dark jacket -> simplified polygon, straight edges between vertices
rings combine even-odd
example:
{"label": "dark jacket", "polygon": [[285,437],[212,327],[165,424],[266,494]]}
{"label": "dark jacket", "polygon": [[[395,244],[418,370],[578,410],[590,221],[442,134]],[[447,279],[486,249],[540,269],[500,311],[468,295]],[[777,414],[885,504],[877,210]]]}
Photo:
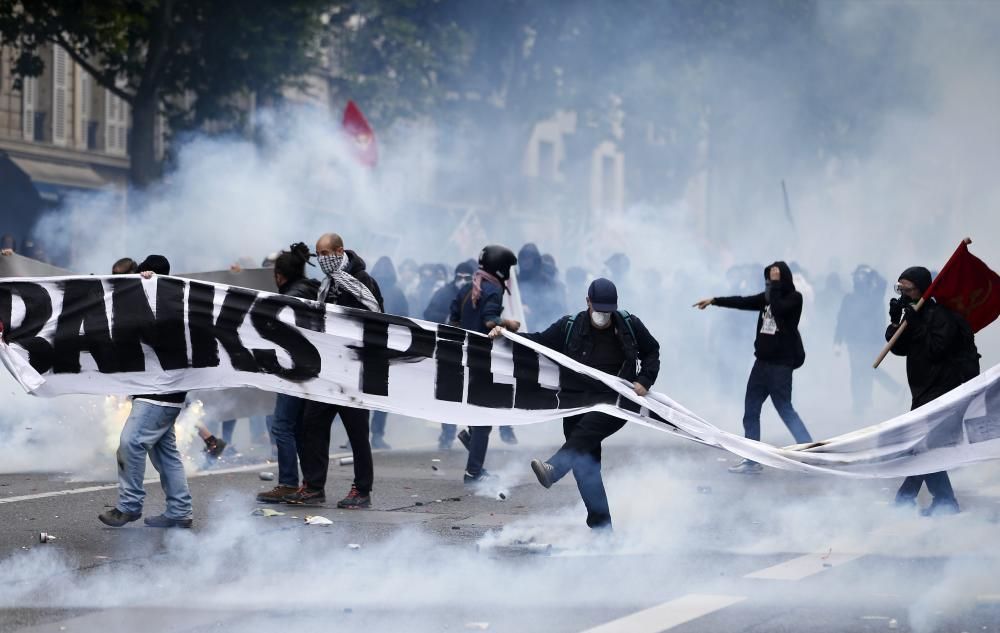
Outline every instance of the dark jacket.
{"label": "dark jacket", "polygon": [[432,296],[428,305],[423,314],[423,319],[437,323],[448,323],[451,305],[456,296],[457,290],[454,282],[449,282],[437,290]]}
{"label": "dark jacket", "polygon": [[[929,299],[911,321],[892,349],[893,354],[906,357],[907,377],[912,397],[912,409],[917,408],[937,398],[979,374],[979,356],[971,328],[964,317]],[[886,330],[885,337],[887,341],[895,334],[898,326],[890,324]]]}
{"label": "dark jacket", "polygon": [[385,313],[401,316],[409,316],[409,305],[404,293],[399,287],[396,271],[391,259],[384,256],[377,260],[372,270],[371,276],[375,279],[383,295]]}
{"label": "dark jacket", "polygon": [[455,294],[449,310],[449,323],[460,327],[464,329],[481,333],[489,333],[489,327],[485,324],[492,322],[496,324],[500,323],[502,312],[503,289],[496,284],[483,280],[481,284],[481,295],[475,306],[471,301],[472,283],[464,284]]}
{"label": "dark jacket", "polygon": [[[638,317],[630,314],[631,331],[619,311],[612,314],[614,331],[622,345],[626,360],[617,375],[631,382],[638,382],[649,389],[656,380],[659,370],[659,344]],[[571,330],[569,323],[571,315],[564,316],[542,332],[523,334],[526,338],[559,352],[587,366],[593,366],[590,362],[593,345],[593,329],[589,313],[584,311],[574,316]],[[563,388],[584,391],[594,389],[593,383],[574,372],[560,370]]]}
{"label": "dark jacket", "polygon": [[[366,271],[366,265],[363,259],[352,250],[345,250],[348,257],[348,264],[345,271],[365,285],[373,294],[378,304],[380,309],[384,311],[384,301],[378,284]],[[327,303],[358,309],[367,310],[365,306],[349,292],[343,291],[335,294],[331,291],[326,298]]]}
{"label": "dark jacket", "polygon": [[750,296],[715,297],[713,304],[722,307],[753,311],[759,311],[755,342],[755,356],[762,361],[794,367],[800,366],[805,357],[798,329],[803,303],[802,295],[795,289],[791,271],[785,262],[779,261],[767,266],[764,270],[765,282],[768,278],[768,271],[773,265],[780,269],[780,282],[769,284],[765,292]]}
{"label": "dark jacket", "polygon": [[279,293],[288,296],[311,300],[316,300],[320,285],[319,281],[304,277],[293,281],[286,282],[283,286],[279,287]]}

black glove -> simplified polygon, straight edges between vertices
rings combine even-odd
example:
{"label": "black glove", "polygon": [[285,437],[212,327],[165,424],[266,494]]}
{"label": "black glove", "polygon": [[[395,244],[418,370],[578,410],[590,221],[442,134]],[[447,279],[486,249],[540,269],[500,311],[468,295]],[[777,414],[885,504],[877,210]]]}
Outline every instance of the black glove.
{"label": "black glove", "polygon": [[892,298],[889,302],[889,314],[891,323],[898,324],[902,316],[904,306],[904,302],[898,298]]}
{"label": "black glove", "polygon": [[904,307],[905,317],[906,321],[912,324],[922,320],[922,316],[921,312],[916,309],[916,305],[912,303],[907,303]]}

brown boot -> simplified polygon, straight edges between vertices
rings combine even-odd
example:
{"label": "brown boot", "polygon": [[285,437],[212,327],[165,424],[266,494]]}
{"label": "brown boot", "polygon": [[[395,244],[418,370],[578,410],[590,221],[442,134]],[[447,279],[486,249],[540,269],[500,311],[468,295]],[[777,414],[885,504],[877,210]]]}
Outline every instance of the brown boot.
{"label": "brown boot", "polygon": [[284,497],[296,493],[299,489],[296,487],[279,485],[268,491],[259,493],[256,498],[257,502],[274,504],[285,503]]}

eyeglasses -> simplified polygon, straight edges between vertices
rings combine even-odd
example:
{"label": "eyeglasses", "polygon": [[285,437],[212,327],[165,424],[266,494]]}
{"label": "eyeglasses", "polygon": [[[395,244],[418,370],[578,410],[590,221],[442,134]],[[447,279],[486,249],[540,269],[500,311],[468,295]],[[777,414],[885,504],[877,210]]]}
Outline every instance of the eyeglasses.
{"label": "eyeglasses", "polygon": [[894,291],[898,294],[903,295],[917,288],[914,286],[905,286],[898,283],[894,284]]}

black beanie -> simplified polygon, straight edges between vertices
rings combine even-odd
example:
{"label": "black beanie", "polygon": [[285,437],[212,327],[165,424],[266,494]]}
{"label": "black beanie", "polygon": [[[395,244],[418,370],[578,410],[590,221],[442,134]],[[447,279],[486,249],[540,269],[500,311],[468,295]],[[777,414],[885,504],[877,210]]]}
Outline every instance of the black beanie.
{"label": "black beanie", "polygon": [[908,268],[901,273],[898,278],[900,280],[906,280],[912,282],[922,294],[929,288],[932,282],[932,277],[930,271],[926,268],[917,266]]}
{"label": "black beanie", "polygon": [[150,271],[159,275],[170,275],[170,264],[166,257],[159,255],[149,255],[138,267],[138,272],[143,272]]}

